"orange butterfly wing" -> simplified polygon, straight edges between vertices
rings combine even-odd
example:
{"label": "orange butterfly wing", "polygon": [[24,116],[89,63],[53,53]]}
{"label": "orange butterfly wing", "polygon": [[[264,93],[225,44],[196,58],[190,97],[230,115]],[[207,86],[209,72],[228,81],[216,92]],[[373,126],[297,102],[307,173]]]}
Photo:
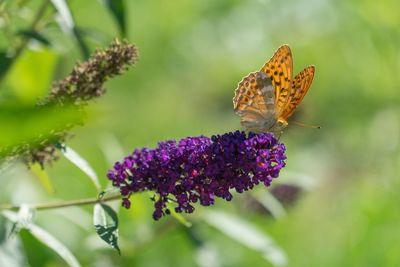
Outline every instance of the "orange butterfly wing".
{"label": "orange butterfly wing", "polygon": [[289,101],[290,91],[293,74],[293,65],[292,54],[289,45],[282,45],[274,54],[272,58],[262,67],[261,71],[265,73],[272,81],[273,86],[275,90],[275,95],[276,109],[278,114],[282,112],[287,105]]}
{"label": "orange butterfly wing", "polygon": [[270,79],[262,72],[254,72],[256,73],[251,73],[241,81],[235,91],[235,95],[233,99],[234,110],[241,118],[241,123],[248,128],[262,128],[267,122],[276,120],[275,117],[275,105],[273,87]]}
{"label": "orange butterfly wing", "polygon": [[304,97],[311,85],[314,76],[315,70],[314,66],[310,66],[302,71],[293,79],[293,63],[291,50],[288,45],[282,45],[274,54],[272,58],[263,66],[259,72],[251,73],[240,82],[235,92],[235,96],[233,100],[234,108],[235,112],[241,117],[241,122],[247,129],[259,131],[281,131],[287,124],[287,120],[293,113]]}
{"label": "orange butterfly wing", "polygon": [[311,85],[313,78],[314,78],[315,68],[314,66],[309,66],[303,70],[297,75],[295,77],[292,82],[289,98],[289,102],[285,108],[280,114],[278,112],[279,120],[287,120],[293,113],[296,108],[301,102],[308,91]]}

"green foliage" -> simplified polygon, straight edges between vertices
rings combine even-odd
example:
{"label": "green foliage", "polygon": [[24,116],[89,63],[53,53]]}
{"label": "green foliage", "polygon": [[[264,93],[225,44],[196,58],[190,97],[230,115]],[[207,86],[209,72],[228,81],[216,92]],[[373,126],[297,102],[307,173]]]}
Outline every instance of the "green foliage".
{"label": "green foliage", "polygon": [[61,150],[65,158],[72,162],[75,165],[81,170],[90,178],[94,185],[99,192],[101,188],[100,183],[98,177],[96,173],[87,161],[83,158],[76,152],[72,149],[66,146],[62,146]]}
{"label": "green foliage", "polygon": [[17,33],[21,35],[25,38],[35,40],[41,43],[42,45],[47,46],[51,46],[51,42],[44,36],[38,32],[34,30],[22,30]]}
{"label": "green foliage", "polygon": [[33,223],[33,216],[34,210],[29,209],[27,206],[23,206],[18,213],[19,214],[9,211],[5,211],[1,214],[5,217],[16,226],[13,235],[23,229],[29,231],[29,233],[39,241],[50,248],[55,252],[71,267],[79,267],[80,265],[77,260],[67,247],[66,247],[58,240],[52,235],[40,227]]}
{"label": "green foliage", "polygon": [[233,239],[247,247],[261,253],[264,258],[274,266],[286,266],[288,261],[286,256],[282,249],[278,246],[275,243],[268,235],[250,223],[239,218],[219,211],[212,211],[205,214],[204,218],[206,222],[215,227]]}
{"label": "green foliage", "polygon": [[111,12],[115,18],[116,21],[118,25],[121,36],[122,37],[126,37],[126,22],[125,9],[125,5],[124,0],[105,0],[104,2]]}
{"label": "green foliage", "polygon": [[35,163],[37,164],[31,164],[29,167],[33,174],[38,178],[44,189],[51,195],[55,193],[55,190],[51,180],[48,174],[40,165],[41,164]]}
{"label": "green foliage", "polygon": [[82,32],[76,25],[73,17],[68,5],[66,1],[62,0],[52,0],[52,3],[58,14],[60,18],[60,23],[62,28],[66,30],[70,35],[74,36],[77,44],[84,59],[88,59],[90,55],[90,52],[88,47],[83,37]]}
{"label": "green foliage", "polygon": [[[39,98],[45,96],[51,84],[57,60],[57,54],[50,49],[44,48],[39,51],[32,51],[28,50],[21,55],[19,59],[13,64],[12,69],[10,69],[4,86],[10,90],[13,96],[20,102],[34,105]],[[41,66],[39,67],[32,67],[34,66]]]}
{"label": "green foliage", "polygon": [[120,250],[118,246],[118,220],[117,213],[109,206],[105,204],[96,204],[94,207],[94,224],[96,232],[99,236],[102,239],[109,245],[117,250],[120,255]]}

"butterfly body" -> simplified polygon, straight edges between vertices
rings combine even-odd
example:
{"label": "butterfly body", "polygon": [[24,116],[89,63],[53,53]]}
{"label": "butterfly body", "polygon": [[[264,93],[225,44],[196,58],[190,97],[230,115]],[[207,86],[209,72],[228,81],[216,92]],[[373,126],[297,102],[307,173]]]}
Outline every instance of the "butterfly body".
{"label": "butterfly body", "polygon": [[272,132],[278,135],[288,124],[287,119],[292,115],[296,107],[300,103],[310,87],[315,71],[314,66],[310,66],[306,68],[293,78],[292,76],[293,69],[292,56],[289,46],[283,45],[277,50],[272,58],[262,67],[260,71],[251,73],[242,80],[235,91],[235,95],[233,99],[234,110],[241,118],[241,123],[247,130],[255,132]]}

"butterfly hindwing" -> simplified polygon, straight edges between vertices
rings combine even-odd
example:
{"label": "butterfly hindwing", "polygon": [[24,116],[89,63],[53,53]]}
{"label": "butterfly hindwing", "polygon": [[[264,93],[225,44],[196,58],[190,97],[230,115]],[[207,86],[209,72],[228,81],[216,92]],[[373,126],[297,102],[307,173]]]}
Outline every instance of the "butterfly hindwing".
{"label": "butterfly hindwing", "polygon": [[251,73],[240,82],[235,92],[235,96],[233,100],[234,108],[235,112],[241,117],[241,123],[249,129],[256,128],[260,128],[264,125],[275,120],[275,99],[274,92],[271,80],[262,72],[254,72],[256,73]]}
{"label": "butterfly hindwing", "polygon": [[300,103],[306,94],[311,85],[314,76],[315,70],[315,66],[309,66],[303,70],[297,75],[295,77],[292,82],[289,98],[289,103],[282,112],[278,114],[281,119],[287,120],[287,118],[291,116],[296,108]]}
{"label": "butterfly hindwing", "polygon": [[261,71],[265,73],[272,81],[274,88],[275,99],[276,103],[276,107],[277,113],[280,113],[287,105],[289,101],[289,92],[293,75],[293,65],[292,54],[289,45],[282,45],[274,54],[272,58],[262,67]]}

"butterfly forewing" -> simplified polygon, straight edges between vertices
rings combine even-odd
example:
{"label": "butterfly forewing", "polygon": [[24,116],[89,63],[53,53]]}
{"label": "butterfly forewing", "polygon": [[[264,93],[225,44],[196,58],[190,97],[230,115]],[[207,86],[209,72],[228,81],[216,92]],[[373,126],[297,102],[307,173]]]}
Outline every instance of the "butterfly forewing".
{"label": "butterfly forewing", "polygon": [[271,59],[262,67],[261,71],[265,73],[272,81],[274,88],[276,107],[277,114],[282,112],[282,111],[287,105],[289,101],[289,92],[292,78],[293,74],[293,64],[291,51],[288,45],[282,45],[275,53]]}
{"label": "butterfly forewing", "polygon": [[289,103],[281,113],[278,113],[280,119],[288,120],[286,119],[291,116],[296,108],[300,103],[306,94],[311,85],[314,76],[315,70],[315,66],[309,66],[303,70],[297,75],[295,77],[292,82],[289,98]]}

